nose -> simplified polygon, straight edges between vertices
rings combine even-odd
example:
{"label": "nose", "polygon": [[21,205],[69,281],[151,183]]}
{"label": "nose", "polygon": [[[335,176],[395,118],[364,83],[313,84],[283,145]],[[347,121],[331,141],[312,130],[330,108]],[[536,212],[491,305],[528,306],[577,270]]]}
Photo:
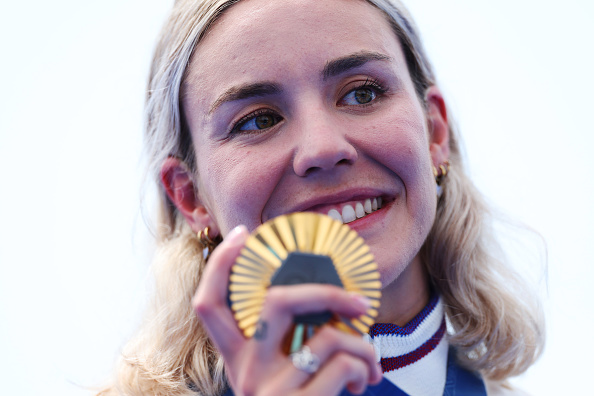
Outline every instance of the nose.
{"label": "nose", "polygon": [[299,176],[304,177],[314,173],[318,173],[332,170],[339,167],[351,165],[357,160],[358,156],[357,150],[347,138],[345,129],[337,125],[330,119],[325,119],[318,114],[316,118],[308,117],[316,121],[304,123],[301,129],[299,143],[293,162],[294,173]]}

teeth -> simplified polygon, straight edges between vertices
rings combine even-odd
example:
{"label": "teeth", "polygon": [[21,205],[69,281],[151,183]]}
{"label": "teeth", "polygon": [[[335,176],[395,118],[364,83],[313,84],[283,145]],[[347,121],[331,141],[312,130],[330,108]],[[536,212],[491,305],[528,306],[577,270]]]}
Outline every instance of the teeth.
{"label": "teeth", "polygon": [[344,205],[342,209],[342,213],[335,209],[332,209],[326,214],[336,220],[340,221],[343,223],[349,223],[357,219],[357,218],[361,218],[381,208],[382,206],[382,201],[381,197],[377,197],[379,198],[367,199],[362,203],[360,202],[356,202],[355,208],[349,204]]}
{"label": "teeth", "polygon": [[361,218],[365,216],[365,211],[363,205],[359,202],[357,202],[355,209],[356,216],[357,218]]}
{"label": "teeth", "polygon": [[364,208],[366,213],[370,213],[372,212],[372,208],[371,201],[370,199],[366,199],[364,203]]}
{"label": "teeth", "polygon": [[337,210],[333,209],[332,209],[328,212],[328,216],[329,216],[336,220],[340,221],[344,223],[341,215]]}
{"label": "teeth", "polygon": [[346,223],[352,222],[352,221],[356,220],[356,216],[355,211],[351,205],[346,205],[343,207],[342,214],[343,222]]}

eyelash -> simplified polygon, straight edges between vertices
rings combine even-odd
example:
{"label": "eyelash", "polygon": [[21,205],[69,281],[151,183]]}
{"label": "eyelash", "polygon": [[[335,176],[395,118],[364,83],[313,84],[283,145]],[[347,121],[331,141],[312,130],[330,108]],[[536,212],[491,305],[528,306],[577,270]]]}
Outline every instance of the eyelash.
{"label": "eyelash", "polygon": [[[367,78],[364,82],[360,82],[355,86],[350,88],[347,93],[341,96],[338,105],[345,107],[351,107],[355,108],[366,107],[372,105],[389,90],[383,86],[378,79],[373,79]],[[363,89],[370,90],[373,94],[373,98],[369,102],[365,103],[358,103],[348,104],[344,103],[347,97],[356,92]]]}
{"label": "eyelash", "polygon": [[[275,125],[284,119],[274,111],[267,109],[259,109],[255,111],[244,116],[233,125],[231,132],[231,134],[235,134],[240,132],[240,128],[257,117],[265,115],[278,119]],[[257,131],[264,131],[269,128],[264,129],[255,131],[253,130],[249,131],[252,133],[257,133]]]}
{"label": "eyelash", "polygon": [[[339,99],[342,100],[348,95],[357,90],[365,88],[373,90],[376,95],[376,97],[369,103],[354,105],[342,105],[345,106],[368,106],[377,100],[377,96],[385,94],[389,90],[383,86],[378,79],[373,79],[367,78],[365,81],[348,90],[348,92]],[[275,125],[282,121],[284,119],[275,112],[268,109],[259,109],[244,116],[234,124],[231,130],[231,134],[235,134],[240,133],[240,129],[246,124],[259,116],[266,115],[277,119]],[[260,131],[265,131],[273,127],[258,130],[250,130],[249,133],[257,133]]]}
{"label": "eyelash", "polygon": [[377,78],[373,79],[367,78],[367,80],[359,85],[351,89],[347,92],[347,94],[355,90],[361,89],[364,88],[370,88],[375,90],[380,94],[385,94],[388,90],[389,89],[385,88]]}

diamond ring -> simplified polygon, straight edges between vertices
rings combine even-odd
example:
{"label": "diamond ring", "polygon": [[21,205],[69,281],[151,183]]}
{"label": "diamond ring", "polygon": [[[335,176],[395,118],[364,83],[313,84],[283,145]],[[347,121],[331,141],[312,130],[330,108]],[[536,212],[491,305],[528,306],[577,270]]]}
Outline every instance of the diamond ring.
{"label": "diamond ring", "polygon": [[311,352],[310,348],[307,346],[303,346],[299,351],[292,353],[289,357],[293,365],[298,369],[309,374],[315,373],[319,368],[320,364],[320,360],[318,356]]}

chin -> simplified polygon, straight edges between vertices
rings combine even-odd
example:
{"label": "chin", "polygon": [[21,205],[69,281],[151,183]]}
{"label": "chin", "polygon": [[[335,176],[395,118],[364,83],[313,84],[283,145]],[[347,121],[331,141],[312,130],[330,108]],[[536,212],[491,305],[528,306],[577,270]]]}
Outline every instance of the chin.
{"label": "chin", "polygon": [[415,247],[407,246],[397,246],[398,240],[388,244],[384,241],[382,245],[378,246],[370,245],[370,249],[374,255],[378,266],[382,288],[387,291],[391,287],[409,289],[419,287],[426,282],[423,268],[419,253],[422,243],[415,243]]}

